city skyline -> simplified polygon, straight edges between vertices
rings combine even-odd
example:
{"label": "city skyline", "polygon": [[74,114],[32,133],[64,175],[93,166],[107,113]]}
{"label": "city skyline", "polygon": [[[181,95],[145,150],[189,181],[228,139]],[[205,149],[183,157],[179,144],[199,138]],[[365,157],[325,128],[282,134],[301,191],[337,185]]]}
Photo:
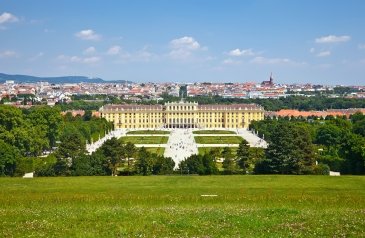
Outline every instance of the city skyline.
{"label": "city skyline", "polygon": [[260,82],[268,79],[271,71],[277,83],[300,83],[356,85],[363,85],[365,81],[365,33],[363,29],[365,3],[360,1],[343,2],[339,1],[308,1],[304,2],[236,1],[216,2],[204,1],[156,1],[112,2],[108,4],[94,1],[88,3],[67,1],[57,2],[40,1],[26,5],[20,1],[4,1],[0,9],[0,72],[12,74],[26,74],[38,76],[82,75],[92,77],[98,77],[108,80],[127,80],[137,82]]}

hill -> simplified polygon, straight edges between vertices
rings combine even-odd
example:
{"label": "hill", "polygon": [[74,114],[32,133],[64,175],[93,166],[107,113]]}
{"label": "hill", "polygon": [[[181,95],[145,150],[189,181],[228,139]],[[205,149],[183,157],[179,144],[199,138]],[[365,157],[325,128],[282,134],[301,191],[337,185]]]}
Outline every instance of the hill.
{"label": "hill", "polygon": [[43,81],[55,84],[64,83],[82,83],[80,82],[91,83],[130,83],[130,81],[121,80],[115,81],[107,81],[100,78],[92,78],[84,76],[71,76],[49,77],[40,77],[25,75],[12,75],[8,74],[0,73],[0,83],[4,83],[7,80],[13,80],[17,83],[33,83]]}

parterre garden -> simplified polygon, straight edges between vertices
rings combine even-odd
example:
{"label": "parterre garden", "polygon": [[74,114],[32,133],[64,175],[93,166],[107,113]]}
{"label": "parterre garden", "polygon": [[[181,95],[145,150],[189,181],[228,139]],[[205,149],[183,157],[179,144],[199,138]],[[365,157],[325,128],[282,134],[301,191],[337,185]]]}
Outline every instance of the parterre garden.
{"label": "parterre garden", "polygon": [[236,132],[227,130],[196,130],[198,131],[193,131],[193,134],[236,134]]}
{"label": "parterre garden", "polygon": [[243,138],[239,136],[195,136],[194,138],[196,143],[201,144],[238,144],[242,142]]}
{"label": "parterre garden", "polygon": [[151,135],[160,134],[167,135],[171,133],[169,131],[157,130],[137,130],[135,131],[129,131],[125,134],[130,135],[142,135],[140,134],[147,135]]}
{"label": "parterre garden", "polygon": [[169,137],[167,136],[127,136],[125,137],[121,137],[121,139],[123,143],[127,143],[129,142],[133,144],[166,144],[168,140]]}

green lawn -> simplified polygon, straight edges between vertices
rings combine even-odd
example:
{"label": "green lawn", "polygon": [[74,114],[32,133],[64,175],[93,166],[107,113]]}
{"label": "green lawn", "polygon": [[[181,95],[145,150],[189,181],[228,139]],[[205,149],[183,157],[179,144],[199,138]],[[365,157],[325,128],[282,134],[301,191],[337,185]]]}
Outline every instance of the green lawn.
{"label": "green lawn", "polygon": [[127,134],[131,134],[131,135],[135,134],[139,135],[137,134],[147,134],[145,135],[152,134],[170,134],[170,132],[169,131],[155,130],[139,130],[135,131],[131,131],[127,132]]}
{"label": "green lawn", "polygon": [[242,137],[236,136],[195,136],[195,142],[199,144],[238,144],[243,140]]}
{"label": "green lawn", "polygon": [[163,147],[145,147],[145,148],[148,152],[156,154],[162,156],[164,155],[165,148]]}
{"label": "green lawn", "polygon": [[[216,148],[220,150],[219,151],[221,154],[222,152],[224,148],[225,147],[198,147],[198,154],[202,154],[201,155],[205,154],[209,154],[209,153],[211,150]],[[237,152],[238,147],[230,147],[231,151],[233,155],[236,155],[236,150]]]}
{"label": "green lawn", "polygon": [[[365,237],[365,176],[343,176],[339,177],[319,176],[157,176],[143,177],[133,176],[131,177],[70,177],[26,179],[18,178],[0,178],[0,237],[7,237]],[[204,197],[200,195],[219,195],[215,197]]]}
{"label": "green lawn", "polygon": [[200,130],[198,131],[193,131],[193,134],[235,134],[237,133],[233,131],[221,130]]}
{"label": "green lawn", "polygon": [[126,137],[122,137],[121,140],[125,143],[129,142],[135,144],[166,144],[168,140],[169,137],[167,136],[130,136]]}

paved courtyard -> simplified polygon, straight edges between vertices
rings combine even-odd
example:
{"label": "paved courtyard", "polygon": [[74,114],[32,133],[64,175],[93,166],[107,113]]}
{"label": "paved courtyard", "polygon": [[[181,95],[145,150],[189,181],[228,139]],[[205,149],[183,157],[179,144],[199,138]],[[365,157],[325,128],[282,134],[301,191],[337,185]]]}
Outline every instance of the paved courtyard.
{"label": "paved courtyard", "polygon": [[175,168],[177,168],[179,163],[186,158],[192,155],[192,154],[196,154],[199,152],[198,151],[191,129],[172,129],[168,142],[166,146],[164,156],[166,157],[170,157],[174,160],[175,164]]}
{"label": "paved courtyard", "polygon": [[[119,138],[123,136],[169,136],[167,144],[139,144],[135,147],[165,147],[164,157],[170,157],[174,160],[175,164],[175,168],[177,168],[179,163],[186,158],[192,155],[198,153],[198,147],[238,147],[238,144],[196,144],[194,138],[193,130],[198,130],[196,129],[164,129],[162,130],[171,131],[170,135],[166,134],[164,135],[160,134],[148,135],[141,134],[137,135],[127,135],[128,130],[124,129],[119,129],[109,133],[104,137],[94,143],[90,144],[86,146],[88,153],[94,152],[107,140],[113,137]],[[247,141],[251,147],[256,147],[267,148],[267,143],[252,132],[245,129],[229,129],[232,131],[236,132],[237,136],[241,136],[243,138]],[[234,136],[234,134],[195,134],[195,136]],[[221,130],[227,130],[226,128]]]}

